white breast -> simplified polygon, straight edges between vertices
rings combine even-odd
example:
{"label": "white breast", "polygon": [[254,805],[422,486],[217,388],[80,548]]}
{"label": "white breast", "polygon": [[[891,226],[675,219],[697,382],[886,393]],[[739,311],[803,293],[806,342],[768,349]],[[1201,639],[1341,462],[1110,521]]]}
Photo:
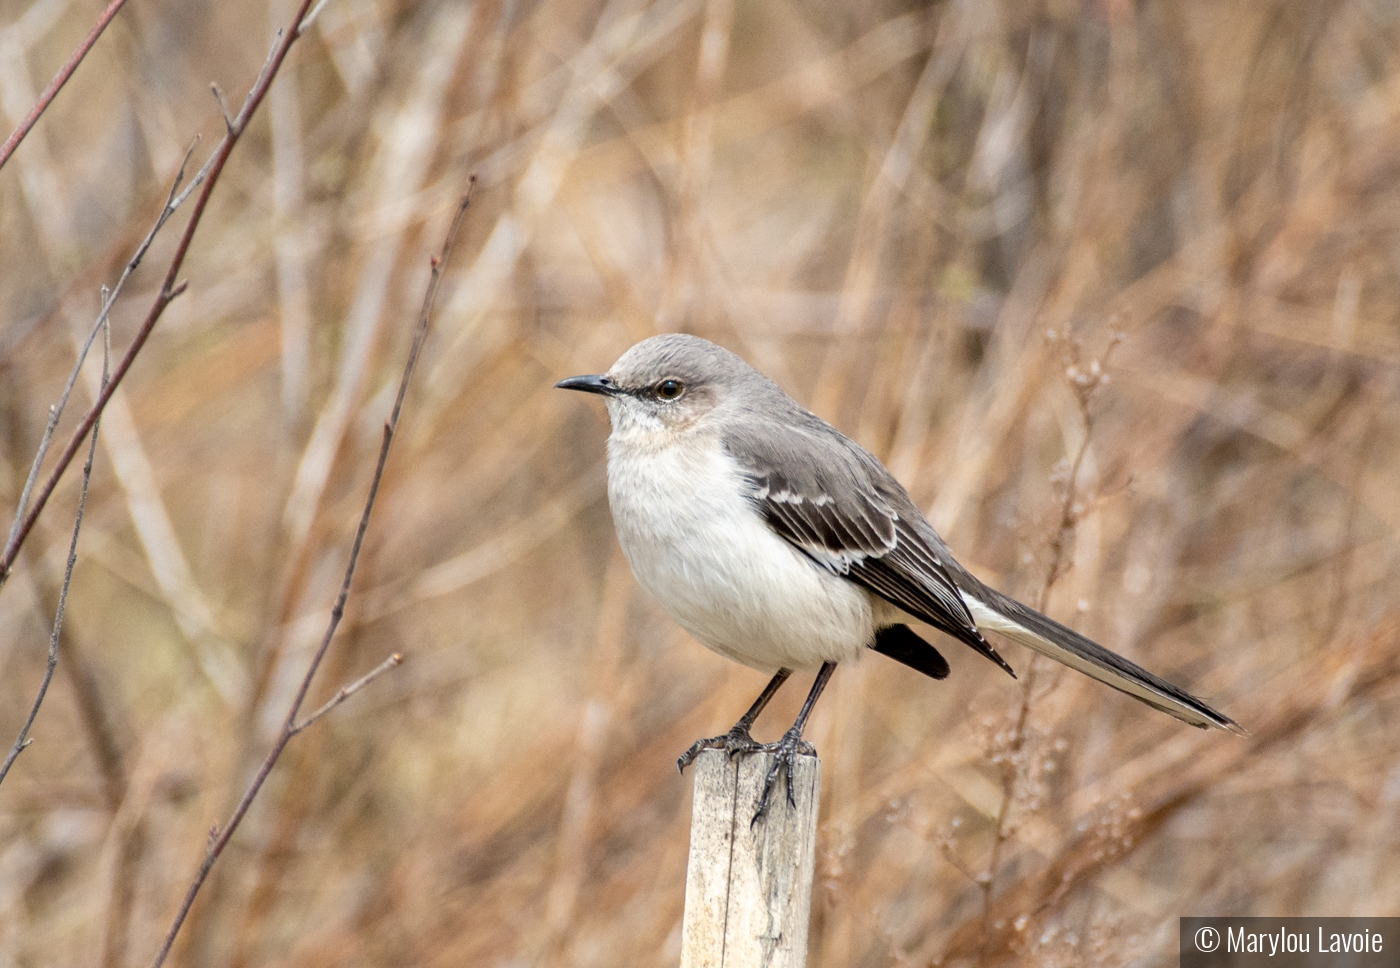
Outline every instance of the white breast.
{"label": "white breast", "polygon": [[609,441],[609,498],[619,542],[639,583],[683,627],[706,647],[760,670],[816,668],[821,662],[851,660],[873,641],[875,622],[869,593],[822,568],[773,532],[743,495],[738,467],[714,438],[702,441],[688,434],[683,446],[654,447],[654,437],[641,444],[615,432]]}

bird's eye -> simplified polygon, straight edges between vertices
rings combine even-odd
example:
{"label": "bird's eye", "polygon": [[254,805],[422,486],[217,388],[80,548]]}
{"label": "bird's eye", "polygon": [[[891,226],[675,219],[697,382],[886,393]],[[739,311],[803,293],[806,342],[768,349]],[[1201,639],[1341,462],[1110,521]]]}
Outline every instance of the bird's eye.
{"label": "bird's eye", "polygon": [[662,381],[656,385],[656,393],[661,397],[668,400],[677,398],[681,393],[683,389],[683,385],[676,379],[669,378]]}

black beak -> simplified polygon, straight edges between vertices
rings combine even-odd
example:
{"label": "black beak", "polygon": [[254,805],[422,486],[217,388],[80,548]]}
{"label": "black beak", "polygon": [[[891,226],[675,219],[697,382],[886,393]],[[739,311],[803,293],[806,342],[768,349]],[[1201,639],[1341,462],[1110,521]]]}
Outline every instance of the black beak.
{"label": "black beak", "polygon": [[556,388],[575,390],[608,396],[617,395],[623,391],[605,375],[581,375],[568,378],[556,384]]}

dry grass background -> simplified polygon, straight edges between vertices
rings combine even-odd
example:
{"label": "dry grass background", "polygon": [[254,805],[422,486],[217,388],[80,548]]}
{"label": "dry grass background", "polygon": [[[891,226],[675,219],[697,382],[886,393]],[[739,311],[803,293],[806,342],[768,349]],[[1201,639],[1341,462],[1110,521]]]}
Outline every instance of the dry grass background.
{"label": "dry grass background", "polygon": [[[147,964],[203,851],[268,746],[332,601],[428,268],[469,170],[482,176],[398,440],[344,630],[311,698],[316,702],[397,650],[407,661],[294,742],[202,896],[174,954],[180,965],[669,965],[677,962],[690,796],[673,757],[733,721],[764,681],[691,643],[636,588],[614,544],[602,483],[602,407],[549,388],[561,376],[598,371],[645,334],[687,328],[734,348],[888,462],[969,566],[1031,601],[1043,592],[1083,422],[1066,371],[1077,339],[1081,372],[1123,331],[1099,391],[1051,613],[1216,702],[1254,732],[1250,739],[1194,731],[1081,677],[1040,670],[1022,742],[1013,735],[1022,689],[968,651],[949,647],[953,677],[937,684],[878,657],[839,671],[813,722],[825,774],[811,965],[1175,964],[1178,915],[1400,914],[1400,164],[1400,7],[1377,0],[978,2],[643,0],[441,3],[329,0],[230,165],[186,267],[191,289],[172,306],[106,417],[55,688],[0,798],[0,965]],[[210,80],[241,100],[289,3],[157,1],[128,7],[0,178],[0,489],[9,508],[97,299],[153,218],[192,132],[221,133]],[[37,686],[77,488],[71,473],[0,600],[0,726],[8,744]],[[0,0],[0,108],[9,129],[98,12],[89,0]],[[114,319],[120,347],[147,306],[159,272],[143,269]],[[797,682],[759,726],[776,738],[806,689]]]}

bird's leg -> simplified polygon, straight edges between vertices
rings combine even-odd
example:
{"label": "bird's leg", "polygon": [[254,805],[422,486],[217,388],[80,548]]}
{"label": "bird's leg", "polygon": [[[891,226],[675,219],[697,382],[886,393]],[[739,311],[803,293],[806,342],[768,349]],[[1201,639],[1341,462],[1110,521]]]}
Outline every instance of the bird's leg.
{"label": "bird's leg", "polygon": [[792,785],[797,763],[797,757],[801,755],[815,755],[815,748],[808,742],[800,738],[813,707],[829,681],[836,667],[835,662],[824,662],[794,724],[777,743],[764,745],[761,750],[775,754],[774,761],[765,778],[763,791],[755,814],[751,823],[752,827],[766,813],[771,792],[780,774],[787,773],[787,796],[790,806],[796,807],[794,791]]}
{"label": "bird's leg", "polygon": [[776,692],[792,673],[790,669],[780,668],[748,710],[726,734],[706,739],[697,740],[677,761],[678,768],[681,772],[694,761],[704,749],[724,749],[731,758],[741,753],[756,750],[759,746],[750,735],[751,726]]}

